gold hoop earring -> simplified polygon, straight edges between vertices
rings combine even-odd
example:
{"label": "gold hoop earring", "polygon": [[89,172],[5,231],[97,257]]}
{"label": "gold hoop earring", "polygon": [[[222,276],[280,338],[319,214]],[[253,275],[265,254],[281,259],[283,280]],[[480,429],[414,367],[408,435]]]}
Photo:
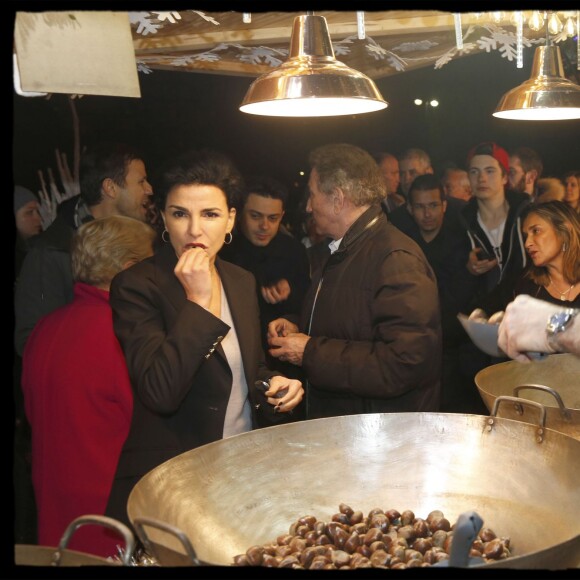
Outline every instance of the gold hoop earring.
{"label": "gold hoop earring", "polygon": [[[233,236],[231,232],[227,232],[226,235],[226,239],[225,237],[224,243],[227,245],[231,244],[233,239]],[[227,236],[229,236],[229,240],[228,238]]]}
{"label": "gold hoop earring", "polygon": [[[162,242],[169,243],[170,239],[168,230],[166,229],[164,229],[161,235]],[[167,233],[167,237],[166,235]]]}

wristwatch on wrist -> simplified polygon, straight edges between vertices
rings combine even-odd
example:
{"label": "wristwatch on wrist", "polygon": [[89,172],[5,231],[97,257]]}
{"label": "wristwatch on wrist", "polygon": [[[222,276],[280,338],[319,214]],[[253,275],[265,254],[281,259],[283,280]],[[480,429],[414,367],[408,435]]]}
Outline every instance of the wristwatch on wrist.
{"label": "wristwatch on wrist", "polygon": [[574,318],[580,311],[580,310],[572,308],[568,308],[564,310],[556,313],[549,317],[546,328],[546,332],[549,338],[566,330]]}

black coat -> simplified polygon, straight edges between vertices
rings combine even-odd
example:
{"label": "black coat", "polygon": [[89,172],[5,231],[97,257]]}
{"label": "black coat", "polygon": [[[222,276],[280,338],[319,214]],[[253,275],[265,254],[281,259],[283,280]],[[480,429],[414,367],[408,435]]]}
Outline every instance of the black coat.
{"label": "black coat", "polygon": [[[110,296],[115,332],[123,348],[134,393],[134,405],[130,431],[121,454],[106,513],[128,524],[125,508],[130,490],[144,474],[163,462],[193,448],[221,439],[232,383],[232,373],[220,343],[230,327],[204,308],[186,299],[184,290],[173,271],[177,261],[173,248],[168,243],[153,256],[118,274],[112,282]],[[270,425],[288,418],[287,414],[273,414],[270,406],[254,386],[256,379],[264,380],[275,374],[266,368],[261,343],[254,279],[247,271],[217,258],[216,263],[237,332],[253,416],[254,427]]]}
{"label": "black coat", "polygon": [[[257,285],[257,294],[261,320],[263,336],[266,336],[268,323],[277,318],[300,313],[303,301],[310,282],[310,271],[308,258],[305,246],[298,240],[290,235],[279,231],[267,246],[255,246],[240,232],[234,235],[232,243],[228,245],[224,245],[220,251],[220,257],[249,271],[255,276]],[[290,283],[291,293],[287,300],[274,304],[267,303],[261,295],[260,287],[272,285],[282,279],[286,279]]]}
{"label": "black coat", "polygon": [[[523,193],[506,191],[505,196],[509,207],[501,245],[501,252],[503,259],[502,267],[497,266],[485,274],[477,277],[476,292],[474,296],[474,305],[480,303],[488,293],[505,280],[509,280],[508,284],[514,284],[527,264],[527,256],[524,245],[523,235],[521,229],[521,216],[531,202],[529,194]],[[478,207],[477,199],[474,197],[468,201],[460,214],[461,225],[467,234],[470,249],[477,247],[483,247],[490,255],[494,257],[494,250],[487,236],[477,221]]]}

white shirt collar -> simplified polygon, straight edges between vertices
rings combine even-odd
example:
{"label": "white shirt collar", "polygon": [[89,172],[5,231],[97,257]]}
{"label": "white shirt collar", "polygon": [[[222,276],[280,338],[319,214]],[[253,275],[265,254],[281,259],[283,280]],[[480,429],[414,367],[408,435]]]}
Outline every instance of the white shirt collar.
{"label": "white shirt collar", "polygon": [[328,245],[329,248],[332,255],[337,249],[338,249],[342,240],[342,238],[341,238],[337,240],[332,240]]}

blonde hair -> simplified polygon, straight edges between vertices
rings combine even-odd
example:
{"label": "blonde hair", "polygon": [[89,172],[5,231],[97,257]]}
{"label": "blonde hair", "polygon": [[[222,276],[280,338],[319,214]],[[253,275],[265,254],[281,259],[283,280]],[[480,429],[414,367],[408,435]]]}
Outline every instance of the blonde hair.
{"label": "blonde hair", "polygon": [[548,177],[544,178],[538,179],[537,184],[537,192],[536,203],[543,203],[555,200],[563,201],[565,196],[565,187],[560,179],[553,177]]}
{"label": "blonde hair", "polygon": [[114,276],[126,267],[128,262],[137,262],[153,254],[153,245],[156,235],[154,230],[148,225],[136,219],[124,216],[111,216],[91,221],[80,226],[73,236],[71,250],[72,271],[74,280],[98,287],[108,287]]}

